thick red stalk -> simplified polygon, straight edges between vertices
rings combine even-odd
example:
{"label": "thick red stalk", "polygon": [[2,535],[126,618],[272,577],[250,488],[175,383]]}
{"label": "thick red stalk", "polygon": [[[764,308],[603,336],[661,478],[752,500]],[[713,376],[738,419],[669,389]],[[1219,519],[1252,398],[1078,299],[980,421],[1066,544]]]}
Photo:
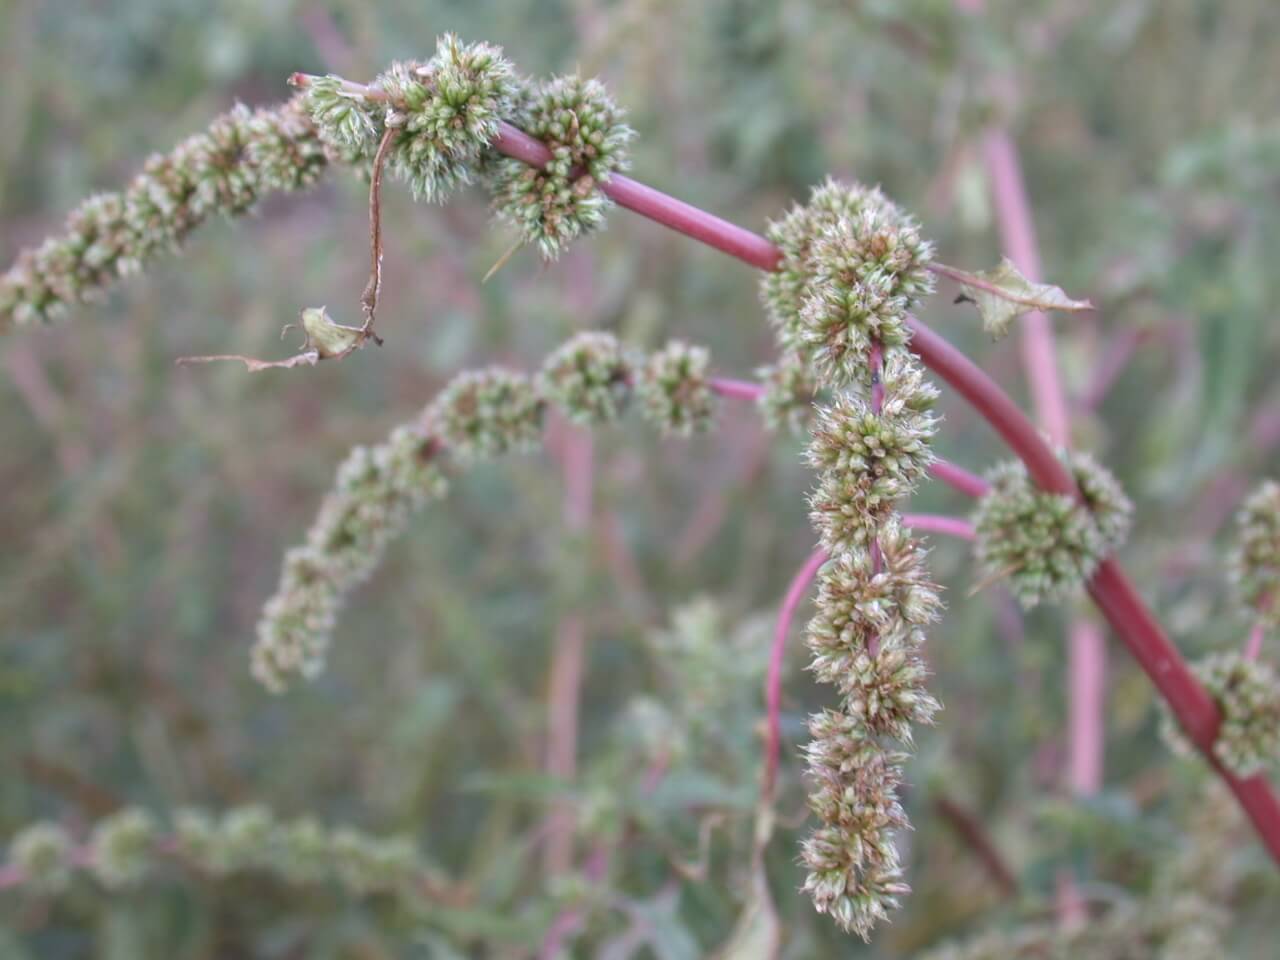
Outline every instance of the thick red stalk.
{"label": "thick red stalk", "polygon": [[[1263,776],[1240,780],[1223,769],[1211,752],[1221,718],[1215,704],[1195,679],[1116,561],[1112,558],[1103,563],[1088,586],[1092,598],[1171,707],[1183,728],[1232,790],[1273,857],[1280,863],[1280,804]],[[988,375],[955,347],[916,318],[911,318],[911,348],[922,361],[970,402],[1024,462],[1033,481],[1048,491],[1077,495],[1073,479],[1022,411]],[[620,204],[762,269],[776,269],[781,254],[765,239],[701,211],[647,188],[610,195]],[[516,128],[504,126],[494,145],[500,152],[536,164],[546,162],[546,148]],[[605,188],[608,193],[624,178],[616,175]]]}

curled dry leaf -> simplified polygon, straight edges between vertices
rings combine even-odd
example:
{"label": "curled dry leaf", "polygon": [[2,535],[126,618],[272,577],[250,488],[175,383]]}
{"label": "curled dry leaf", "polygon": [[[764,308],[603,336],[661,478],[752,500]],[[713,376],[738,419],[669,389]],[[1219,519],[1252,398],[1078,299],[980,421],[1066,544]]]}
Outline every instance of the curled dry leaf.
{"label": "curled dry leaf", "polygon": [[959,283],[962,291],[958,299],[973,302],[977,308],[985,330],[996,340],[1005,336],[1014,320],[1032,310],[1076,312],[1095,309],[1090,301],[1072,299],[1058,286],[1033,282],[1027,279],[1009,258],[1003,258],[994,270],[971,273],[941,264],[933,264],[934,271]]}
{"label": "curled dry leaf", "polygon": [[[293,356],[280,360],[264,360],[243,355],[227,354],[180,357],[176,362],[179,366],[226,360],[243,362],[251,373],[269,369],[288,369],[301,366],[315,366],[321,359],[341,358],[363,345],[372,333],[359,328],[336,323],[327,313],[327,307],[303,309],[300,318],[300,324],[306,338],[302,350]],[[295,325],[289,323],[282,331],[281,337]]]}

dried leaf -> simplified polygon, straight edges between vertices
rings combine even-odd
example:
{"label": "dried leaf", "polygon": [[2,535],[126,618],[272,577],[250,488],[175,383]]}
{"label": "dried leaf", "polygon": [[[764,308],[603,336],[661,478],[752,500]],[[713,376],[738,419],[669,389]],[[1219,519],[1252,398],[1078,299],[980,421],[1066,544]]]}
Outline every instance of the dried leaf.
{"label": "dried leaf", "polygon": [[301,312],[301,325],[307,337],[307,348],[315,351],[321,359],[341,356],[350,352],[364,340],[365,332],[359,327],[348,326],[336,323],[327,313],[327,308],[322,306],[318,308],[307,308]]}
{"label": "dried leaf", "polygon": [[994,270],[970,273],[940,264],[936,266],[937,272],[958,282],[962,290],[960,300],[969,300],[976,305],[985,330],[996,340],[1005,336],[1014,320],[1031,310],[1076,312],[1095,309],[1089,300],[1070,299],[1060,287],[1048,284],[1034,283],[1027,279],[1008,258],[1004,258]]}
{"label": "dried leaf", "polygon": [[[269,369],[288,369],[300,366],[314,366],[320,359],[341,358],[363,344],[370,335],[360,328],[338,324],[327,314],[327,307],[307,308],[301,312],[300,322],[306,338],[301,351],[293,356],[280,360],[269,361],[242,355],[207,355],[182,357],[176,361],[178,366],[226,360],[243,362],[251,373]],[[281,337],[294,325],[289,324],[282,331]]]}

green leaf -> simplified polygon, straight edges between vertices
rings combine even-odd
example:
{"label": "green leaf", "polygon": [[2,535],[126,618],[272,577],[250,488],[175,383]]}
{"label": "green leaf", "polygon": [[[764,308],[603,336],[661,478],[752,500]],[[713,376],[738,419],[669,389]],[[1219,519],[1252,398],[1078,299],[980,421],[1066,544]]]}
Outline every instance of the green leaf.
{"label": "green leaf", "polygon": [[1076,312],[1095,309],[1090,301],[1070,299],[1060,287],[1048,284],[1035,283],[1027,279],[1008,258],[1003,258],[994,270],[970,273],[940,264],[936,265],[937,272],[958,282],[963,290],[958,300],[968,300],[976,305],[985,330],[996,340],[1005,336],[1014,320],[1032,310]]}

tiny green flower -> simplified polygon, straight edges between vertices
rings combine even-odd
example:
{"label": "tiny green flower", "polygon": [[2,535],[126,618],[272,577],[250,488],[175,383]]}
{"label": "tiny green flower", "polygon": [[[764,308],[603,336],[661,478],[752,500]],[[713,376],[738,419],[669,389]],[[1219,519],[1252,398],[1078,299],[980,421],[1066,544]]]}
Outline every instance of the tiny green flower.
{"label": "tiny green flower", "polygon": [[575,423],[586,426],[616,420],[630,403],[637,364],[636,358],[625,349],[612,334],[591,331],[577,334],[551,354],[545,362],[537,382],[539,391]]}
{"label": "tiny green flower", "polygon": [[641,374],[639,392],[645,416],[659,427],[664,434],[687,436],[708,430],[712,424],[718,403],[707,382],[709,355],[705,348],[692,346],[681,341],[672,341],[650,356]]}
{"label": "tiny green flower", "polygon": [[527,374],[494,366],[477,371],[468,371],[458,375],[449,383],[426,412],[427,429],[441,440],[455,457],[463,463],[495,458],[510,452],[528,452],[540,445],[544,404]]}
{"label": "tiny green flower", "polygon": [[562,75],[533,89],[521,120],[524,130],[547,145],[553,157],[541,171],[512,158],[496,161],[489,176],[498,218],[515,225],[525,242],[537,244],[544,258],[554,261],[571,241],[602,226],[610,202],[599,189],[616,172],[626,169],[629,164],[626,148],[635,133],[623,121],[624,114],[598,80]]}
{"label": "tiny green flower", "polygon": [[1245,501],[1236,517],[1236,543],[1229,557],[1229,574],[1238,599],[1250,618],[1272,627],[1280,626],[1280,484],[1269,479],[1255,489]]}
{"label": "tiny green flower", "polygon": [[1083,496],[1084,504],[1069,495],[1045,493],[1034,485],[1021,461],[1001,464],[987,474],[992,489],[980,500],[973,519],[977,535],[976,553],[987,577],[1008,577],[1011,588],[1025,607],[1033,607],[1042,601],[1060,601],[1079,591],[1103,559],[1119,547],[1127,535],[1133,506],[1111,474],[1089,455],[1073,452],[1064,457]]}
{"label": "tiny green flower", "polygon": [[54,894],[61,892],[69,885],[73,872],[72,854],[73,845],[66,831],[59,825],[49,822],[39,822],[26,827],[12,839],[9,850],[8,863],[19,872],[23,883],[39,893]]}
{"label": "tiny green flower", "polygon": [[94,828],[89,843],[89,868],[96,878],[108,889],[120,889],[138,884],[150,870],[154,844],[157,836],[157,825],[149,813],[136,809],[126,809],[99,822]]}

